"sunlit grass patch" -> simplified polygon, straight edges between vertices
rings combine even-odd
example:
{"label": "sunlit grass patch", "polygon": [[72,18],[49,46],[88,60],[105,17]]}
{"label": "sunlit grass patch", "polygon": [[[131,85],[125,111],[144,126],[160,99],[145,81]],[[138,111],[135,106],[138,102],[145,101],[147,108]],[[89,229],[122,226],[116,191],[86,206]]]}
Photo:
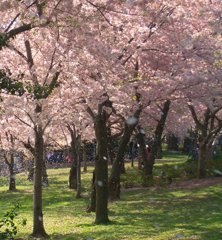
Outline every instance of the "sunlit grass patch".
{"label": "sunlit grass patch", "polygon": [[[45,228],[52,240],[85,240],[89,239],[98,240],[139,240],[143,239],[154,240],[192,239],[205,240],[219,240],[222,235],[222,224],[221,217],[222,207],[221,203],[222,197],[222,188],[220,185],[202,188],[201,187],[191,190],[175,189],[154,186],[149,188],[142,188],[138,181],[139,177],[139,172],[137,168],[131,168],[129,163],[126,166],[126,174],[122,176],[125,181],[129,180],[135,182],[134,188],[128,188],[121,192],[121,200],[109,203],[109,212],[110,224],[104,225],[94,225],[95,213],[86,213],[86,208],[89,202],[90,191],[92,172],[93,168],[90,167],[88,173],[82,174],[82,183],[84,190],[81,199],[75,199],[76,191],[68,189],[68,177],[69,169],[67,168],[48,170],[49,178],[49,186],[43,188],[43,207]],[[29,239],[29,235],[32,231],[32,183],[27,181],[25,173],[17,175],[17,185],[18,191],[11,193],[7,191],[7,184],[1,186],[0,203],[0,216],[2,216],[5,210],[12,204],[17,201],[22,204],[20,211],[19,218],[27,218],[27,224],[24,228],[20,227],[18,237]],[[0,181],[7,183],[6,179],[1,179]]]}

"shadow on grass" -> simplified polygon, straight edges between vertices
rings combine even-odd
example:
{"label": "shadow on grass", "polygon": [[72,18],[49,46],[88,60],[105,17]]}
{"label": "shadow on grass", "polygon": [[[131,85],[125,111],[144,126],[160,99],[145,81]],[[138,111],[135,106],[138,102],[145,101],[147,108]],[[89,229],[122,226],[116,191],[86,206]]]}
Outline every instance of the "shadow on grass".
{"label": "shadow on grass", "polygon": [[[109,217],[112,223],[104,225],[96,225],[92,222],[96,219],[94,213],[89,214],[85,212],[86,207],[89,202],[88,196],[78,200],[75,197],[76,192],[68,189],[67,185],[65,185],[64,176],[60,179],[54,175],[50,180],[50,186],[43,191],[44,222],[51,235],[52,240],[85,240],[89,239],[98,240],[119,240],[162,239],[176,239],[176,234],[184,235],[184,239],[219,240],[222,235],[221,231],[222,227],[221,217],[222,207],[221,203],[222,195],[220,186],[201,188],[193,190],[158,189],[154,188],[140,189],[129,189],[121,194],[121,200],[117,202],[111,202],[109,205]],[[1,210],[10,202],[19,200],[22,204],[22,212],[32,214],[32,194],[31,188],[27,191],[26,189],[13,193],[1,190],[0,199]],[[25,229],[20,236],[23,236],[29,233],[30,229]],[[196,238],[191,238],[191,236],[196,236]],[[26,239],[32,239],[27,237]]]}

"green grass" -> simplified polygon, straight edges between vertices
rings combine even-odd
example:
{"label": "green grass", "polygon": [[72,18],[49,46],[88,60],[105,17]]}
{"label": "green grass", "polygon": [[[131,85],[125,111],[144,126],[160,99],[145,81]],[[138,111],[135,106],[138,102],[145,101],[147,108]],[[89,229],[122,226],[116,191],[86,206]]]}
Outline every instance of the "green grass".
{"label": "green grass", "polygon": [[[86,209],[89,199],[90,182],[92,173],[92,168],[87,174],[83,174],[83,198],[79,199],[75,199],[75,191],[69,190],[67,186],[68,176],[69,169],[52,169],[48,171],[50,186],[43,189],[44,222],[46,231],[53,240],[90,240],[94,239],[99,240],[138,240],[142,239],[157,240],[189,239],[214,240],[218,240],[222,239],[222,222],[221,218],[222,206],[221,202],[222,198],[222,186],[214,186],[206,188],[201,188],[193,190],[178,190],[166,188],[152,188],[123,189],[120,201],[109,203],[109,216],[111,223],[107,225],[94,225],[95,213],[86,213]],[[20,227],[18,236],[28,240],[32,230],[32,184],[26,180],[25,174],[20,174],[17,178],[17,192],[11,193],[7,191],[7,181],[0,177],[0,216],[2,216],[6,210],[14,202],[19,201],[22,205],[18,218],[27,218],[27,225],[24,227]],[[127,167],[128,176],[132,174],[136,175],[137,171]]]}

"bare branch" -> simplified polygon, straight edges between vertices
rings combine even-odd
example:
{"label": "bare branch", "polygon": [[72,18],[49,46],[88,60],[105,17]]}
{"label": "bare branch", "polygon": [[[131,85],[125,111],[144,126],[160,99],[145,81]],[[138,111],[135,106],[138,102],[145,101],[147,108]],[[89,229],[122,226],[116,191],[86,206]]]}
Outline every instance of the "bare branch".
{"label": "bare branch", "polygon": [[[43,85],[45,85],[45,83],[46,83],[51,70],[52,70],[53,66],[54,59],[57,47],[56,48],[56,44],[55,47],[53,51],[53,53],[51,59],[50,65],[46,75],[45,78]],[[58,42],[60,34],[59,35],[59,31],[58,29],[57,39],[56,37],[56,42]]]}
{"label": "bare branch", "polygon": [[28,62],[28,60],[26,56],[20,51],[15,47],[13,45],[9,44],[5,45],[10,49],[14,51],[15,52],[20,56],[27,62]]}
{"label": "bare branch", "polygon": [[31,75],[33,83],[36,84],[38,84],[38,80],[34,67],[34,63],[32,55],[31,46],[29,40],[26,40],[25,43],[26,50],[28,63],[30,75]]}
{"label": "bare branch", "polygon": [[66,142],[67,146],[69,145],[67,137],[61,124],[60,127],[61,129]]}
{"label": "bare branch", "polygon": [[44,133],[46,129],[49,125],[51,122],[53,118],[53,115],[47,122],[43,128],[43,133]]}
{"label": "bare branch", "polygon": [[90,115],[93,120],[95,119],[95,114],[94,113],[88,104],[87,105],[86,110],[89,115]]}
{"label": "bare branch", "polygon": [[33,124],[35,125],[35,122],[32,117],[30,113],[25,110],[24,111],[27,115]]}
{"label": "bare branch", "polygon": [[59,75],[60,75],[60,71],[57,71],[54,75],[49,85],[48,91],[42,96],[42,98],[46,98],[50,95],[57,84]]}
{"label": "bare branch", "polygon": [[16,115],[15,114],[15,118],[16,118],[21,122],[31,128],[33,127],[28,123],[26,122],[22,119]]}
{"label": "bare branch", "polygon": [[96,8],[106,21],[110,26],[115,27],[106,16],[101,9],[101,7],[100,7],[88,0],[86,0],[90,5]]}
{"label": "bare branch", "polygon": [[203,125],[199,120],[197,116],[196,112],[193,105],[192,104],[188,104],[188,107],[190,111],[194,121],[198,128],[200,129],[204,126]]}
{"label": "bare branch", "polygon": [[60,144],[53,138],[49,136],[49,140],[50,139],[55,143],[57,143],[55,144],[61,148],[59,149],[62,149],[63,151],[64,148],[65,147]]}
{"label": "bare branch", "polygon": [[11,27],[20,15],[20,14],[19,12],[9,24],[7,28],[6,28],[4,32],[6,33]]}

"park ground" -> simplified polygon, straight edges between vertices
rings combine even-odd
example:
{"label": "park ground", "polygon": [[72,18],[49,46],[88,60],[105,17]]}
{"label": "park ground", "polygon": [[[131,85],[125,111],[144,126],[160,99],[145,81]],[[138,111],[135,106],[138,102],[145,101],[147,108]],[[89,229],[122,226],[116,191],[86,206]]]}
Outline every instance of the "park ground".
{"label": "park ground", "polygon": [[[145,188],[140,185],[137,167],[132,168],[127,163],[127,172],[122,178],[122,193],[119,201],[109,203],[109,213],[110,223],[106,225],[94,225],[95,213],[86,213],[86,209],[89,202],[92,168],[88,167],[88,172],[82,175],[82,182],[83,190],[81,199],[75,199],[75,191],[68,189],[68,168],[52,169],[48,170],[50,185],[43,190],[44,219],[45,228],[47,232],[52,240],[138,240],[146,239],[151,240],[174,240],[178,239],[183,240],[222,240],[222,177],[217,177],[200,180],[195,179],[181,180],[174,180],[170,185],[165,182],[157,182],[157,184]],[[27,226],[17,228],[18,232],[17,239],[23,239],[28,240],[32,230],[32,183],[26,180],[26,174],[22,173],[17,176],[17,191],[13,193],[7,191],[7,179],[1,177],[0,194],[0,217],[16,202],[21,202],[21,207],[19,211],[18,219],[27,218]],[[178,164],[184,161],[184,156],[178,156],[172,159],[168,159],[168,165],[177,163]],[[162,160],[156,165],[163,166]]]}

